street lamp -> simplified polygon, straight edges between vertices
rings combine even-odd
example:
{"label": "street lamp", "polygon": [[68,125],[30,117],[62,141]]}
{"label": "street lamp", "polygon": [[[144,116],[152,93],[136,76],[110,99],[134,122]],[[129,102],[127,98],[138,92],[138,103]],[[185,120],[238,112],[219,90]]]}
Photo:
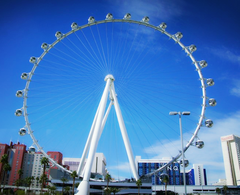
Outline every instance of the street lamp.
{"label": "street lamp", "polygon": [[181,116],[184,115],[190,115],[190,112],[189,111],[179,112],[173,111],[175,112],[170,112],[169,115],[179,115],[179,122],[180,130],[181,140],[182,152],[182,156],[183,172],[183,177],[184,185],[185,195],[187,195],[186,183],[185,168],[184,152],[183,144],[183,140],[182,127]]}

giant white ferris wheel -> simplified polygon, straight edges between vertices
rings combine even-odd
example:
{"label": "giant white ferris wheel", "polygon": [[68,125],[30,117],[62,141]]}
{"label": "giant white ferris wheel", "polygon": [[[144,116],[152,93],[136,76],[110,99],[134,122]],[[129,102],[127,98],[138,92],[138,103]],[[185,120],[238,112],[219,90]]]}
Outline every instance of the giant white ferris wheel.
{"label": "giant white ferris wheel", "polygon": [[[144,155],[146,148],[158,142],[159,150],[167,150],[165,142],[173,143],[179,136],[174,122],[167,114],[172,110],[188,110],[192,113],[186,125],[186,132],[190,135],[184,148],[184,153],[191,145],[202,149],[204,142],[197,136],[201,127],[212,127],[213,123],[211,119],[205,118],[205,111],[207,106],[216,106],[216,100],[207,96],[206,91],[207,87],[214,85],[214,79],[203,77],[203,70],[208,64],[204,59],[197,60],[193,55],[197,48],[192,44],[185,46],[181,41],[184,35],[180,32],[172,33],[167,32],[166,22],[156,26],[149,24],[149,17],[145,17],[139,21],[131,19],[131,14],[126,14],[123,19],[115,19],[112,14],[107,14],[106,19],[97,21],[94,17],[89,17],[87,24],[83,25],[72,23],[70,31],[66,33],[56,32],[56,39],[52,44],[46,43],[42,44],[43,53],[38,57],[31,57],[29,61],[33,64],[31,71],[22,73],[21,78],[26,81],[25,89],[17,91],[16,96],[23,99],[23,107],[15,111],[16,116],[24,116],[26,125],[18,131],[20,135],[29,134],[33,141],[33,145],[29,148],[29,152],[41,151],[53,165],[65,171],[70,172],[47,155],[46,150],[62,150],[71,148],[77,155],[81,154],[81,160],[77,173],[83,177],[80,187],[82,192],[87,188],[94,156],[99,147],[110,147],[105,145],[99,146],[101,142],[105,143],[110,140],[109,136],[115,128],[121,135],[115,133],[115,137],[121,138],[126,151],[132,174],[135,179],[139,178],[133,155]],[[152,171],[148,176],[160,171],[180,157],[181,153],[175,145],[171,144],[175,149],[175,154],[171,154],[172,159],[165,166]],[[84,161],[88,158],[83,174]],[[104,132],[107,132],[103,141]]]}

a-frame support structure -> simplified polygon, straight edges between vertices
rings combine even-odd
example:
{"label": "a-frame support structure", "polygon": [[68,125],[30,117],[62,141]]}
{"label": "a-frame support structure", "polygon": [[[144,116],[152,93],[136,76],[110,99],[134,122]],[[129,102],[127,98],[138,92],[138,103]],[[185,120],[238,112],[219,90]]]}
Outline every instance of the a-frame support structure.
{"label": "a-frame support structure", "polygon": [[[139,176],[137,172],[137,169],[135,164],[132,150],[128,136],[124,122],[121,111],[119,106],[117,97],[114,86],[114,78],[112,75],[108,75],[105,77],[106,85],[93,121],[89,135],[85,146],[79,166],[77,172],[79,176],[82,172],[83,174],[83,180],[80,184],[77,190],[78,190],[77,195],[88,195],[90,186],[89,185],[89,181],[91,173],[91,170],[98,143],[105,125],[108,115],[113,104],[115,109],[119,125],[124,143],[127,154],[132,172],[135,179],[138,180]],[[111,101],[106,111],[106,106],[108,97],[110,97]],[[87,161],[83,171],[83,166],[88,152],[88,156]]]}

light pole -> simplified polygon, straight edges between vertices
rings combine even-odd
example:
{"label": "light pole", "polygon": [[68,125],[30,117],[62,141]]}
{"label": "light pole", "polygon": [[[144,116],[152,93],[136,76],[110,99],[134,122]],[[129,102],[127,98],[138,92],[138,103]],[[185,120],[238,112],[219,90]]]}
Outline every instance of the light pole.
{"label": "light pole", "polygon": [[183,173],[184,189],[185,193],[183,194],[187,195],[186,183],[185,168],[184,152],[183,140],[182,125],[181,116],[184,115],[190,115],[190,112],[189,111],[179,112],[173,111],[175,112],[170,112],[169,115],[179,115],[179,121],[180,131],[181,139],[182,155],[182,159],[183,169]]}

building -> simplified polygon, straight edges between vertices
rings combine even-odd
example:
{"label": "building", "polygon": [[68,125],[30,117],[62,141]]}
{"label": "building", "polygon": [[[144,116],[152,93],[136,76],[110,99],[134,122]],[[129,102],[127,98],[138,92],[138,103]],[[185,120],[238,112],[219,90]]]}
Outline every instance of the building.
{"label": "building", "polygon": [[[105,176],[106,174],[106,159],[103,153],[96,153],[94,159],[91,171],[91,173],[95,174],[99,174]],[[63,158],[63,165],[65,165],[69,166],[69,170],[73,171],[77,171],[81,158]],[[86,158],[84,165],[85,167],[86,160],[87,160]],[[84,170],[84,167],[83,168]]]}
{"label": "building", "polygon": [[[182,181],[181,175],[180,172],[180,165],[178,162],[174,162],[163,170],[164,171],[155,174],[151,176],[152,184],[155,185],[164,185],[161,180],[161,174],[167,174],[169,177],[169,181],[168,185],[181,185]],[[165,165],[169,162],[170,159],[141,159],[141,157],[137,155],[135,160],[137,165],[138,173],[140,177],[153,171]]]}
{"label": "building", "polygon": [[15,185],[16,180],[20,179],[19,178],[18,169],[19,171],[22,167],[24,155],[26,152],[26,145],[22,144],[21,145],[18,141],[15,145],[11,142],[10,141],[10,145],[4,144],[0,144],[0,157],[1,159],[2,155],[7,154],[8,156],[8,162],[11,167],[11,171],[7,172],[9,173],[4,173],[3,168],[1,163],[0,167],[0,171],[1,179],[2,182],[5,181],[5,184],[11,185]]}
{"label": "building", "polygon": [[207,185],[207,182],[206,169],[204,169],[202,164],[193,164],[193,168],[191,170],[187,171],[186,172],[186,184],[189,185],[197,185],[201,186],[203,185]]}
{"label": "building", "polygon": [[39,152],[33,154],[27,153],[25,153],[24,158],[22,169],[23,171],[23,179],[29,177],[34,177],[35,179],[34,181],[33,179],[32,187],[40,187],[40,185],[39,180],[41,176],[43,171],[41,163],[41,160],[43,156],[43,154]]}
{"label": "building", "polygon": [[224,163],[227,185],[240,185],[240,137],[239,137],[235,135],[227,135],[229,136],[225,136],[221,137],[222,150],[223,154]]}

